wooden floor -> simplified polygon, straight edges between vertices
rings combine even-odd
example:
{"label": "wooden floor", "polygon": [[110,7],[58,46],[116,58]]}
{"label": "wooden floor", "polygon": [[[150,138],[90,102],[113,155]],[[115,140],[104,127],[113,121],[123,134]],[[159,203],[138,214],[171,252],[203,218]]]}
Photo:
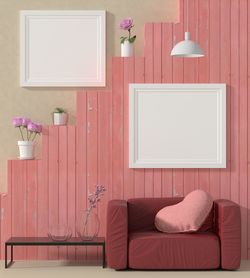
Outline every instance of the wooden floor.
{"label": "wooden floor", "polygon": [[141,277],[146,278],[150,278],[154,275],[154,278],[162,277],[173,278],[183,277],[188,278],[194,278],[198,277],[209,278],[224,277],[228,278],[233,277],[233,278],[242,277],[249,277],[250,273],[250,261],[242,261],[241,268],[237,271],[120,271],[118,272],[108,268],[104,269],[98,265],[79,265],[71,263],[66,263],[62,261],[28,261],[16,262],[12,267],[8,269],[4,269],[4,262],[0,260],[0,277],[9,278],[20,278],[24,277],[26,278],[33,277],[39,278],[60,277],[60,278],[67,277],[72,277],[76,278],[80,277],[103,278],[109,277],[108,278],[118,277],[121,278],[125,277],[134,278],[132,277],[139,278]]}

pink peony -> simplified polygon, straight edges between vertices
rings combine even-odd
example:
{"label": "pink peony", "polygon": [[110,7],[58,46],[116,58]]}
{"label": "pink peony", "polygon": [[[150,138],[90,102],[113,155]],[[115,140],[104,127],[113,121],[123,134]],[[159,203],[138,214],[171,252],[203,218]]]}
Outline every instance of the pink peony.
{"label": "pink peony", "polygon": [[21,117],[15,117],[12,119],[12,123],[14,127],[18,127],[22,126],[23,118]]}
{"label": "pink peony", "polygon": [[42,125],[41,124],[37,124],[37,133],[41,133],[42,131]]}
{"label": "pink peony", "polygon": [[122,20],[119,25],[120,27],[120,29],[125,30],[130,30],[133,26],[133,19],[131,18],[126,18]]}
{"label": "pink peony", "polygon": [[22,140],[33,141],[35,140],[37,134],[40,134],[42,131],[42,125],[37,123],[32,122],[29,118],[23,117],[14,117],[12,120],[12,125],[13,123],[14,127],[18,127],[21,135]]}
{"label": "pink peony", "polygon": [[22,126],[27,127],[28,125],[28,124],[32,121],[28,118],[23,117],[22,120]]}
{"label": "pink peony", "polygon": [[32,132],[39,133],[41,133],[42,129],[42,126],[39,124],[34,123],[30,121],[27,126],[27,129]]}

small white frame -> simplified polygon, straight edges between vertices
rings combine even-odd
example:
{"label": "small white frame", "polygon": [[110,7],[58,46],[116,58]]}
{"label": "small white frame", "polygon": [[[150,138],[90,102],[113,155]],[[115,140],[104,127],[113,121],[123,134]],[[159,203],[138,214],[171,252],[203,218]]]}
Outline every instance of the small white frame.
{"label": "small white frame", "polygon": [[43,10],[25,10],[20,12],[20,85],[23,87],[100,87],[105,86],[106,80],[106,12],[103,10],[78,10],[74,11],[62,10],[49,11]]}
{"label": "small white frame", "polygon": [[129,84],[129,168],[226,168],[226,84]]}

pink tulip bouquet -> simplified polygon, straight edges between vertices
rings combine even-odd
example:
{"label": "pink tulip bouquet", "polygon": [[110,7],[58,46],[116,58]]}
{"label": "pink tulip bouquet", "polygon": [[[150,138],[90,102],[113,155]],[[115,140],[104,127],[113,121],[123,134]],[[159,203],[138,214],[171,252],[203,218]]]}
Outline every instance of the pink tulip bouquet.
{"label": "pink tulip bouquet", "polygon": [[37,123],[32,122],[30,119],[23,117],[15,117],[12,119],[12,123],[14,127],[19,129],[21,136],[23,141],[27,140],[28,141],[34,141],[36,137],[37,133],[38,134],[40,135],[42,131],[42,125]]}
{"label": "pink tulip bouquet", "polygon": [[128,33],[129,33],[127,37],[123,37],[125,36],[120,37],[121,43],[122,45],[126,40],[129,41],[131,43],[135,42],[136,36],[137,35],[131,36],[131,30],[134,26],[133,23],[133,19],[131,18],[126,18],[122,20],[119,25],[120,29],[123,30],[128,31]]}

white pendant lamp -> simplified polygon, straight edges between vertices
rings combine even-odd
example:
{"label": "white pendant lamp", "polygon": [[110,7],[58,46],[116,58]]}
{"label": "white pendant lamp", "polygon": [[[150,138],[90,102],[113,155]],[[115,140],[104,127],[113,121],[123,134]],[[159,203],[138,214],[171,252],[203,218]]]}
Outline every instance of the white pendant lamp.
{"label": "white pendant lamp", "polygon": [[[176,44],[173,48],[171,52],[171,56],[178,57],[184,57],[188,58],[203,57],[204,55],[204,53],[200,46],[195,42],[191,40],[190,39],[190,33],[187,31],[185,33],[185,40],[182,41]],[[187,28],[188,30],[188,2],[187,4]]]}

